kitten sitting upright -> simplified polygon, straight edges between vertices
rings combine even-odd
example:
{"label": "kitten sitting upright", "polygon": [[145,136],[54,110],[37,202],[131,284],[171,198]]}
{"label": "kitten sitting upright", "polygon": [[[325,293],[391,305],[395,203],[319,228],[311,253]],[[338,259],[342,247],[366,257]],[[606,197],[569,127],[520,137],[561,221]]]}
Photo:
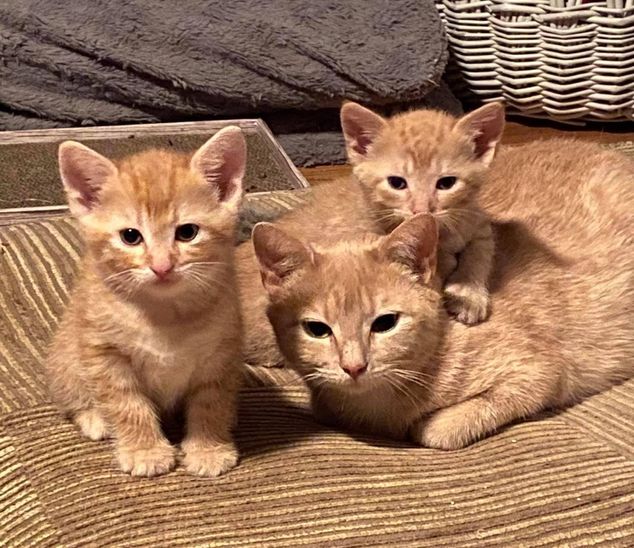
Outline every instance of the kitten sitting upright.
{"label": "kitten sitting upright", "polygon": [[478,191],[485,179],[486,170],[493,158],[504,127],[504,109],[500,103],[489,104],[461,118],[456,118],[438,111],[420,110],[403,113],[387,119],[355,103],[347,103],[342,107],[341,118],[349,159],[355,178],[359,181],[380,223],[389,231],[410,216],[420,213],[432,213],[440,224],[439,273],[445,284],[445,300],[448,311],[464,324],[474,324],[486,319],[489,309],[488,280],[491,269],[494,245],[489,219],[477,204]]}
{"label": "kitten sitting upright", "polygon": [[64,412],[70,415],[84,436],[96,441],[113,435],[121,469],[134,475],[152,476],[168,472],[175,465],[175,451],[161,431],[159,416],[183,408],[186,416],[186,433],[182,446],[185,466],[190,473],[209,476],[219,475],[237,464],[237,453],[230,433],[235,419],[237,395],[241,381],[241,322],[234,281],[234,237],[246,158],[245,142],[239,127],[227,127],[208,140],[191,158],[167,151],[150,150],[115,163],[79,143],[68,141],[59,146],[60,170],[72,214],[78,219],[87,246],[80,277],[46,363],[52,395]]}

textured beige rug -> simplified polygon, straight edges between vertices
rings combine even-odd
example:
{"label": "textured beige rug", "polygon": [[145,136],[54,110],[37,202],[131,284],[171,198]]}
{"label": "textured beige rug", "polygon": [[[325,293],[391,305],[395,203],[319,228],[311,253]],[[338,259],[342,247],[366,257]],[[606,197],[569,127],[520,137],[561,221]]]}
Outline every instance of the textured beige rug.
{"label": "textured beige rug", "polygon": [[[376,545],[445,547],[490,546],[633,546],[634,536],[634,380],[562,412],[512,426],[501,433],[461,451],[443,452],[350,435],[320,426],[310,417],[307,394],[290,371],[253,370],[242,400],[237,437],[242,456],[240,467],[215,480],[188,477],[181,469],[157,479],[132,479],[117,470],[110,444],[86,441],[50,406],[41,367],[46,345],[62,312],[79,258],[80,242],[73,222],[63,216],[49,220],[21,221],[0,227],[0,546],[372,546]],[[253,208],[269,216],[294,205],[299,198],[280,193],[251,198]]]}

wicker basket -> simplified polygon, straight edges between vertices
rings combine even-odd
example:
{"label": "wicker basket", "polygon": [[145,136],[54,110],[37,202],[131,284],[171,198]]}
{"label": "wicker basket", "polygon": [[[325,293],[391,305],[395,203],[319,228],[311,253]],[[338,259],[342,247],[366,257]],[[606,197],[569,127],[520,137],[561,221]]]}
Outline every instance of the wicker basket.
{"label": "wicker basket", "polygon": [[585,120],[618,121],[634,119],[634,0],[583,1],[576,0],[439,0],[438,7],[446,27],[450,51],[448,78],[457,94],[475,96],[483,101],[504,100],[510,111],[529,116],[554,118],[563,121]]}

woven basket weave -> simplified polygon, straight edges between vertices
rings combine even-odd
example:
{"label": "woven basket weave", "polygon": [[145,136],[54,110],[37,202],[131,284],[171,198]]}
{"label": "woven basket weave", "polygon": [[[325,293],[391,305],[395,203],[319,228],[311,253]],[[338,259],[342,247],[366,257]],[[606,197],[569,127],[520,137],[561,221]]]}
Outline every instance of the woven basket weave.
{"label": "woven basket weave", "polygon": [[474,95],[482,101],[504,100],[510,111],[530,116],[548,117],[560,120],[634,120],[634,0],[616,0],[580,2],[584,0],[439,0],[437,4],[446,27],[451,55],[448,77],[458,95]]}

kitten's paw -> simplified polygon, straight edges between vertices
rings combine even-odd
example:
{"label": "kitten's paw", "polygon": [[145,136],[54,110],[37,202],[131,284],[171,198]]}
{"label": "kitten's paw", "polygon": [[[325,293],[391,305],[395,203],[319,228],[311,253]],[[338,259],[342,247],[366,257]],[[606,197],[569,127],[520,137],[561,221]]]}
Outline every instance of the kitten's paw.
{"label": "kitten's paw", "polygon": [[99,412],[95,409],[89,409],[78,413],[75,418],[75,421],[81,432],[84,436],[94,441],[102,440],[108,437],[108,428],[105,421]]}
{"label": "kitten's paw", "polygon": [[454,283],[449,283],[445,288],[444,292],[447,311],[459,321],[467,325],[474,325],[483,321],[487,318],[489,311],[489,296],[486,288],[480,288],[462,284]]}
{"label": "kitten's paw", "polygon": [[238,455],[237,450],[234,444],[211,445],[187,444],[185,441],[182,446],[185,453],[183,464],[188,472],[195,475],[213,477],[221,475],[237,465],[238,459]]}
{"label": "kitten's paw", "polygon": [[122,470],[134,476],[140,476],[151,477],[164,474],[173,469],[175,465],[175,449],[165,441],[150,448],[134,448],[118,447],[117,452],[118,460]]}
{"label": "kitten's paw", "polygon": [[455,450],[463,448],[471,443],[474,439],[469,421],[469,417],[464,416],[462,409],[455,409],[451,407],[436,412],[429,417],[416,422],[410,429],[410,438],[416,443],[426,447],[444,450]]}

